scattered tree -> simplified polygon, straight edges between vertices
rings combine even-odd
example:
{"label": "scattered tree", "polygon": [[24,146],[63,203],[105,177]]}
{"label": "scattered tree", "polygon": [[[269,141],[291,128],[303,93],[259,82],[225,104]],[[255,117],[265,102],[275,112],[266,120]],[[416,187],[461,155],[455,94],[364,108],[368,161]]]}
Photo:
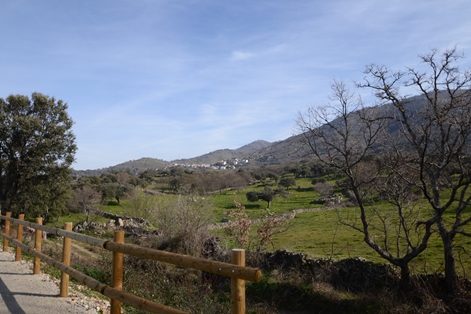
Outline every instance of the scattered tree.
{"label": "scattered tree", "polygon": [[276,174],[272,172],[271,172],[266,176],[271,179],[275,182],[276,185],[278,183],[279,179],[279,175]]}
{"label": "scattered tree", "polygon": [[147,169],[139,174],[139,178],[148,182],[148,183],[152,183],[159,175],[158,171],[153,169]]}
{"label": "scattered tree", "polygon": [[86,222],[89,223],[89,219],[90,215],[97,207],[100,201],[101,197],[100,193],[89,186],[85,185],[77,188],[73,191],[73,196],[70,202],[69,201],[69,206],[73,212],[82,212],[86,214]]}
{"label": "scattered tree", "polygon": [[275,190],[274,190],[267,186],[265,186],[264,190],[256,191],[251,191],[246,193],[247,200],[251,202],[256,202],[260,200],[266,201],[267,203],[267,208],[270,208],[271,202],[275,199],[277,195],[279,195],[283,197],[287,197],[287,194],[285,190],[280,188]]}
{"label": "scattered tree", "polygon": [[288,190],[291,186],[292,187],[296,186],[296,180],[292,177],[284,177],[279,181],[278,185]]}
{"label": "scattered tree", "polygon": [[330,184],[325,182],[316,182],[314,186],[315,191],[317,191],[320,195],[320,196],[324,198],[328,197],[332,195],[334,191],[334,187]]}
{"label": "scattered tree", "polygon": [[252,223],[245,211],[245,206],[238,202],[234,200],[235,209],[231,210],[226,214],[234,219],[234,223],[225,228],[226,234],[234,239],[236,248],[245,248],[249,243],[249,234]]}
{"label": "scattered tree", "polygon": [[274,251],[273,236],[287,231],[291,225],[287,222],[286,218],[279,216],[274,216],[272,212],[267,209],[267,214],[264,219],[259,225],[257,229],[257,233],[259,237],[259,243],[257,249],[260,252],[267,244],[271,244]]}
{"label": "scattered tree", "polygon": [[213,217],[211,207],[207,199],[196,197],[179,196],[177,200],[161,200],[151,211],[153,216],[152,220],[156,222],[160,231],[159,238],[158,248],[163,249],[170,250],[174,252],[196,256],[201,256],[206,240],[210,237],[208,228],[209,224]]}

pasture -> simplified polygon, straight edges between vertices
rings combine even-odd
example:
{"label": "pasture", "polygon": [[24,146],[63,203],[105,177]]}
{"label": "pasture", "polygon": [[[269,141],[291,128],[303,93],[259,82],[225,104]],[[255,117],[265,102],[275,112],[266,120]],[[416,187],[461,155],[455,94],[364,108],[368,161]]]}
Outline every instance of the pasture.
{"label": "pasture", "polygon": [[[363,241],[363,234],[341,223],[338,217],[349,217],[350,221],[358,219],[359,211],[357,207],[348,207],[332,209],[324,209],[324,205],[313,204],[313,200],[318,198],[319,194],[314,189],[309,178],[296,179],[297,186],[288,190],[289,196],[285,198],[281,197],[276,197],[271,204],[270,211],[277,216],[298,209],[318,208],[319,211],[301,213],[291,220],[289,229],[285,232],[274,236],[272,245],[265,246],[265,250],[272,250],[285,249],[289,251],[304,253],[313,258],[324,258],[337,260],[352,257],[361,257],[368,260],[382,263],[386,262]],[[266,207],[267,203],[263,201],[253,202],[248,202],[245,195],[248,191],[264,189],[262,184],[254,184],[243,189],[233,190],[224,190],[203,197],[212,214],[212,223],[218,223],[224,218],[229,218],[226,213],[234,207],[234,200],[244,205],[249,218],[261,218],[267,215]],[[442,245],[437,232],[430,239],[428,248],[417,258],[411,264],[412,272],[418,274],[435,274],[443,271]],[[456,253],[457,265],[457,271],[462,275],[467,275],[471,267],[471,260],[466,250],[470,247],[471,239],[458,235],[455,243],[457,247]],[[139,216],[143,211],[137,209],[136,201],[131,199],[124,199],[119,206],[116,202],[110,202],[106,205],[102,205],[100,209],[109,212],[130,216]],[[173,194],[145,196],[155,201],[146,201],[153,206],[162,206],[180,197]],[[233,247],[233,242],[225,233],[223,229],[211,231],[213,235],[221,238],[221,245],[229,248]],[[256,229],[258,225],[254,224],[251,229],[249,249],[255,248],[257,241]],[[84,214],[71,214],[63,217],[62,221],[78,221],[84,218]],[[153,211],[146,211],[146,219],[152,222]],[[426,208],[426,204],[422,201],[417,201],[418,206]],[[94,217],[95,220],[105,222],[104,218]],[[386,210],[386,207],[379,204],[379,210]]]}

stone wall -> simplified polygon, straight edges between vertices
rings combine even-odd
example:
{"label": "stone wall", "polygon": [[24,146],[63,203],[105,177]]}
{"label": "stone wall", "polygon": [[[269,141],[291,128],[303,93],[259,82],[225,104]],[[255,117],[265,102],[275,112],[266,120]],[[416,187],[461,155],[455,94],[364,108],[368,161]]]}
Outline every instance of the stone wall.
{"label": "stone wall", "polygon": [[396,285],[399,281],[399,275],[394,268],[386,264],[374,263],[362,258],[350,258],[337,261],[329,259],[313,259],[302,253],[295,253],[284,250],[279,250],[274,252],[250,253],[247,258],[247,262],[266,271],[271,271],[275,270],[296,276],[307,277],[314,282],[326,282],[338,289],[342,289],[354,292],[360,292],[368,290],[374,290],[383,286],[391,287]]}

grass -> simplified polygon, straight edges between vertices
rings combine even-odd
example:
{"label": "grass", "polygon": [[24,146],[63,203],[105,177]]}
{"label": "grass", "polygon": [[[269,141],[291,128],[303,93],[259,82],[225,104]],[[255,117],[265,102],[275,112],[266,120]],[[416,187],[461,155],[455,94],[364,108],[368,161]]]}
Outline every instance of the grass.
{"label": "grass", "polygon": [[[362,257],[374,262],[387,263],[384,259],[364,242],[362,233],[340,223],[336,210],[325,210],[323,211],[302,213],[297,215],[288,231],[274,236],[273,242],[274,246],[266,249],[284,249],[295,252],[305,253],[314,258],[329,258],[337,260],[352,257]],[[435,232],[431,238],[427,249],[414,260],[410,264],[412,272],[419,274],[431,274],[443,272],[444,268],[443,255],[443,246],[439,234]],[[318,205],[311,204],[312,200],[318,197],[317,193],[306,186],[307,180],[297,180],[301,183],[305,183],[303,187],[290,191],[291,195],[286,199],[278,198],[272,203],[271,210],[277,214],[284,213],[297,208],[312,208]],[[461,275],[468,275],[471,268],[471,258],[465,251],[471,243],[468,237],[457,235],[455,242],[456,247],[464,249],[456,249],[457,272]],[[266,203],[252,204],[243,199],[246,191],[241,191],[235,196],[239,196],[238,200],[247,207],[247,212],[251,218],[263,216]],[[358,208],[341,208],[343,218],[348,216],[358,218]],[[214,231],[215,235],[223,239],[223,244],[230,247],[232,243],[226,236],[223,231]],[[428,204],[422,200],[416,203],[427,214]],[[447,212],[445,217],[449,223],[453,222],[453,212]],[[379,204],[378,209],[381,213],[385,213],[388,209],[387,205]],[[376,240],[380,239],[381,234],[372,228],[372,233],[377,233]],[[255,224],[252,228],[251,238],[257,237],[254,233]],[[218,196],[221,200],[228,195]],[[231,208],[227,199],[225,205]],[[392,240],[396,235],[392,231]],[[250,188],[262,188],[258,186]]]}
{"label": "grass", "polygon": [[[362,234],[339,222],[337,210],[322,210],[320,211],[300,213],[291,221],[291,226],[286,232],[276,235],[273,240],[274,247],[265,248],[268,250],[285,249],[289,251],[306,253],[310,258],[323,258],[339,260],[351,257],[362,257],[375,262],[386,263],[381,257],[365,244]],[[292,304],[297,304],[300,309],[314,308],[328,312],[333,309],[337,309],[339,313],[380,313],[381,301],[374,297],[363,300],[361,295],[355,295],[326,286],[318,290],[314,289],[311,282],[291,282],[293,279],[283,281],[274,279],[267,273],[260,284],[247,284],[248,294],[255,299],[255,304],[251,306],[253,313],[272,313],[261,308],[266,304],[275,307],[294,309]],[[151,284],[170,300],[181,300],[187,302],[189,292],[197,297],[192,303],[201,305],[208,313],[221,311],[220,303],[227,307],[227,298],[221,302],[208,293],[203,296],[198,293],[200,288],[199,277],[192,273],[178,274],[185,271],[178,268],[169,271],[177,274],[177,278],[187,278],[177,283],[182,286],[174,289],[172,285],[168,286],[169,279],[162,275],[162,269],[156,269],[151,278],[159,278],[160,282],[145,281],[145,284]],[[244,205],[250,218],[264,217],[266,202],[261,201],[254,203],[248,202],[245,196],[247,191],[263,189],[263,185],[255,184],[244,189],[222,191],[210,196],[204,196],[211,201],[214,213],[214,222],[219,222],[234,205],[232,201],[236,200]],[[286,198],[277,197],[272,203],[270,210],[276,214],[286,213],[295,209],[324,207],[311,202],[320,196],[312,188],[311,179],[297,179],[297,187],[289,190],[290,196]],[[411,271],[415,274],[433,274],[443,271],[442,243],[436,232],[431,238],[428,249],[411,263]],[[114,200],[102,206],[102,210],[120,215],[135,216],[132,200],[123,199],[119,205]],[[460,275],[467,275],[471,267],[470,258],[461,250],[456,250],[457,270]],[[99,267],[92,265],[83,265],[77,262],[75,267],[100,280],[106,281],[107,275]],[[68,214],[55,223],[60,226],[69,221],[76,223],[85,219],[85,214]],[[223,246],[232,247],[234,242],[226,236],[223,230],[214,230],[213,234],[221,237]],[[358,207],[341,208],[342,217],[358,217]],[[179,197],[174,194],[151,196],[157,198],[160,206]],[[149,276],[147,267],[130,268],[126,271],[132,276],[133,271],[139,272],[139,277]],[[127,289],[132,292],[145,288],[143,282],[128,282]],[[457,237],[455,244],[468,249],[471,244],[470,238]],[[252,247],[256,245],[257,239],[256,230],[258,225],[254,224],[251,231]],[[385,214],[388,208],[385,204],[378,204],[378,210]],[[106,222],[109,220],[92,216],[92,221]],[[150,287],[141,291],[146,297],[155,298],[145,294],[151,291]],[[420,200],[417,205],[427,208],[426,202]],[[446,213],[446,219],[451,221],[452,213]],[[162,287],[167,287],[163,293]]]}
{"label": "grass", "polygon": [[[264,186],[260,184],[254,184],[243,190],[236,190],[222,191],[212,196],[214,200],[215,214],[216,222],[221,220],[229,210],[234,208],[234,199],[243,205],[244,205],[250,218],[258,218],[262,217],[266,214],[264,209],[268,206],[266,201],[251,202],[247,201],[246,194],[248,191],[259,190],[263,190]],[[312,188],[311,179],[297,179],[298,188],[292,188],[286,191],[289,193],[289,197],[285,198],[278,196],[271,202],[270,211],[278,215],[289,212],[294,209],[319,207],[319,205],[312,204],[312,201],[320,196]]]}
{"label": "grass", "polygon": [[[315,212],[309,212],[296,215],[289,230],[284,233],[275,235],[273,241],[274,246],[266,249],[284,249],[295,252],[302,252],[314,258],[321,258],[342,259],[350,257],[362,257],[372,261],[386,262],[363,241],[363,234],[340,223],[336,210],[322,210]],[[265,217],[267,203],[263,201],[253,202],[248,202],[245,195],[248,191],[264,189],[263,185],[255,184],[243,189],[224,190],[205,197],[210,200],[213,208],[213,222],[216,223],[227,217],[227,212],[234,207],[234,199],[245,206],[249,218]],[[313,190],[310,178],[296,179],[297,186],[288,190],[289,194],[287,198],[278,197],[272,202],[270,211],[277,215],[289,212],[295,209],[315,208],[324,206],[312,204],[313,200],[319,198],[319,194]],[[427,250],[411,263],[412,271],[416,273],[434,273],[443,271],[443,249],[440,238],[435,233],[430,240]],[[133,216],[133,209],[130,200],[123,199],[119,205],[114,200],[102,206],[102,210],[117,214]],[[471,260],[464,250],[457,250],[457,269],[460,274],[467,274],[467,270],[471,269]],[[61,218],[61,222],[70,221],[74,223],[84,220],[85,214],[70,214]],[[221,238],[223,245],[231,247],[232,243],[223,230],[214,230],[213,234]],[[358,208],[352,207],[341,209],[343,217],[349,216],[358,218]],[[469,248],[471,240],[458,235],[455,244],[464,248]],[[166,194],[167,195],[151,196],[158,198],[162,204],[175,199],[178,195]],[[256,224],[252,228],[252,246],[256,241]],[[428,204],[423,200],[419,200],[416,205],[427,208]],[[378,204],[379,211],[386,211],[388,207],[383,204]],[[453,214],[449,212],[444,216],[449,222],[453,218]],[[92,217],[96,220],[105,222],[108,220]],[[273,181],[268,183],[274,188],[277,188]]]}

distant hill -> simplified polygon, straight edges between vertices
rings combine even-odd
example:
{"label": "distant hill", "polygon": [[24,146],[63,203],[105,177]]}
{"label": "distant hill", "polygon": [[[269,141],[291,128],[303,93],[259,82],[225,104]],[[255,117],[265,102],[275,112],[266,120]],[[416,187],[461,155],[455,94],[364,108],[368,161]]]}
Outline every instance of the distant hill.
{"label": "distant hill", "polygon": [[245,159],[252,154],[260,150],[271,146],[273,144],[264,140],[259,140],[233,150],[229,149],[223,149],[208,153],[201,156],[188,159],[175,160],[171,163],[184,164],[214,164],[222,160],[241,159]]}
{"label": "distant hill", "polygon": [[275,142],[271,145],[256,151],[248,155],[247,156],[251,164],[259,165],[276,164],[281,164],[285,163],[298,161],[305,158],[309,155],[310,151],[302,144],[302,135],[296,135],[281,141]]}
{"label": "distant hill", "polygon": [[145,157],[137,160],[131,160],[117,165],[99,169],[91,170],[74,170],[73,174],[77,176],[88,176],[99,175],[103,173],[107,173],[115,171],[130,171],[133,173],[137,173],[140,171],[148,169],[160,169],[170,165],[171,163],[163,160],[154,158]]}
{"label": "distant hill", "polygon": [[114,171],[130,171],[134,174],[147,169],[161,169],[176,164],[214,164],[222,160],[242,159],[246,158],[255,152],[268,147],[272,145],[272,143],[262,140],[258,140],[234,150],[228,149],[223,149],[208,153],[194,158],[174,160],[170,162],[159,159],[147,157],[135,160],[131,160],[114,166],[93,170],[75,170],[73,175],[82,176],[100,175],[102,173],[106,173]]}
{"label": "distant hill", "polygon": [[[223,149],[208,153],[194,158],[174,160],[170,162],[152,158],[143,158],[126,162],[106,168],[94,170],[80,171],[73,171],[78,175],[96,175],[106,172],[128,170],[135,173],[147,169],[159,169],[176,164],[214,164],[222,160],[245,159],[249,160],[249,165],[257,165],[280,164],[299,161],[308,158],[311,152],[306,146],[302,144],[302,135],[296,135],[283,140],[271,143],[266,141],[260,140],[251,143],[236,149]],[[419,111],[426,103],[426,99],[423,95],[411,97],[405,100],[413,111]],[[383,106],[368,107],[361,110],[373,110],[377,111],[394,110],[391,104],[381,105]],[[390,127],[389,132],[393,134],[398,132],[398,128]],[[341,121],[333,120],[332,124],[341,123]],[[447,97],[443,93],[440,97]]]}

